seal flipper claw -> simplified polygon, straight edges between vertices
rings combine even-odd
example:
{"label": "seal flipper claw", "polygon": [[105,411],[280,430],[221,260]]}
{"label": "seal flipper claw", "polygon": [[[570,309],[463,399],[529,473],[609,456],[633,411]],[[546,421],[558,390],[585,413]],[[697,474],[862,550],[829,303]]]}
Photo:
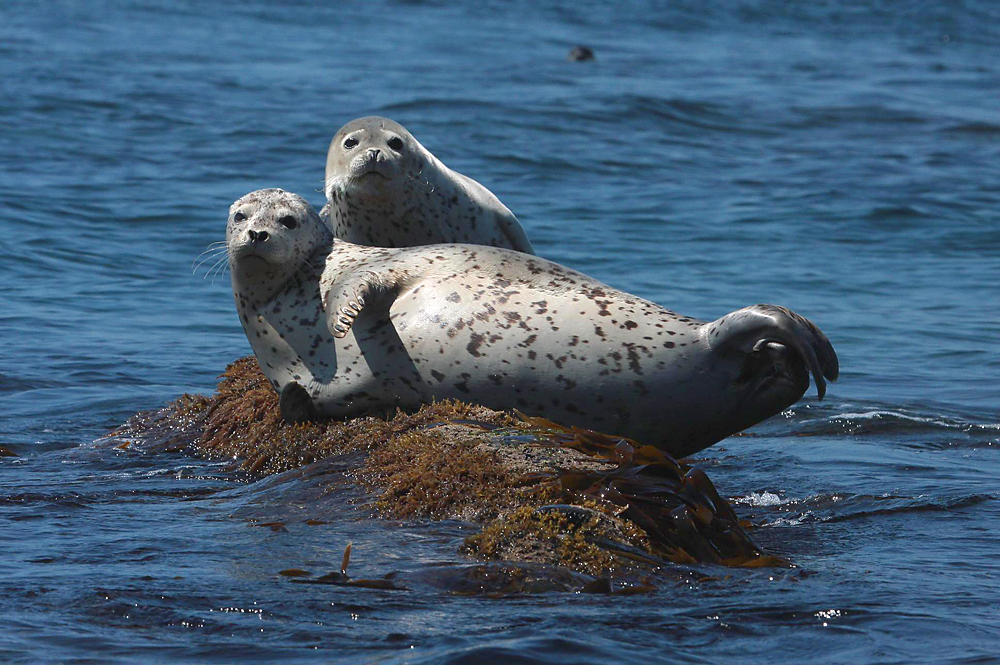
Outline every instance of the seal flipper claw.
{"label": "seal flipper claw", "polygon": [[390,277],[371,271],[367,271],[348,276],[331,287],[325,303],[328,325],[331,332],[337,338],[344,338],[352,328],[357,317],[364,311],[373,311],[376,305],[388,309],[401,283],[399,277]]}
{"label": "seal flipper claw", "polygon": [[282,418],[288,422],[305,422],[319,419],[319,414],[307,390],[298,383],[291,381],[284,385],[279,396],[279,407]]}

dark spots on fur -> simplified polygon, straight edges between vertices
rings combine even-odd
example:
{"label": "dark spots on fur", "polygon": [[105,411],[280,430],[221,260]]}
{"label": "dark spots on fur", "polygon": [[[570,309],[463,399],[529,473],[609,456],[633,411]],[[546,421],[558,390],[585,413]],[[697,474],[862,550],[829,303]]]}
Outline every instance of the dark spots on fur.
{"label": "dark spots on fur", "polygon": [[491,305],[487,304],[484,310],[476,313],[475,318],[483,322],[489,322],[496,313],[496,309]]}
{"label": "dark spots on fur", "polygon": [[461,302],[461,296],[457,292],[453,292],[445,298],[448,302],[457,303]]}
{"label": "dark spots on fur", "polygon": [[663,343],[663,347],[668,349],[672,349],[676,346],[674,342],[670,341],[668,341]]}
{"label": "dark spots on fur", "polygon": [[641,367],[639,355],[634,344],[627,344],[626,345],[630,371],[640,375],[643,374]]}
{"label": "dark spots on fur", "polygon": [[634,321],[628,320],[626,321],[625,321],[623,325],[625,329],[630,330],[634,329],[634,328],[638,327],[638,323],[637,325]]}
{"label": "dark spots on fur", "polygon": [[479,357],[482,355],[479,350],[480,346],[485,342],[485,335],[477,333],[472,333],[470,337],[470,341],[466,347],[469,354],[475,357]]}
{"label": "dark spots on fur", "polygon": [[576,387],[577,382],[564,376],[560,374],[556,379],[557,382],[563,384],[565,390],[570,390]]}
{"label": "dark spots on fur", "polygon": [[546,354],[546,358],[552,361],[558,369],[562,369],[564,364],[567,360],[567,356],[561,356],[557,358],[552,354]]}

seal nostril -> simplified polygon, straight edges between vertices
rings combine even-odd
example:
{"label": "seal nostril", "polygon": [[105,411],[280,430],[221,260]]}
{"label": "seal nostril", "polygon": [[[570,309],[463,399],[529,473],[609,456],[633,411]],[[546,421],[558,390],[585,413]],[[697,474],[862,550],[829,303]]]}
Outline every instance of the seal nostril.
{"label": "seal nostril", "polygon": [[265,231],[261,231],[257,233],[257,237],[256,240],[260,242],[262,242],[266,241],[269,236],[269,234]]}
{"label": "seal nostril", "polygon": [[257,236],[256,232],[252,230],[248,230],[248,236],[251,241],[255,241]]}

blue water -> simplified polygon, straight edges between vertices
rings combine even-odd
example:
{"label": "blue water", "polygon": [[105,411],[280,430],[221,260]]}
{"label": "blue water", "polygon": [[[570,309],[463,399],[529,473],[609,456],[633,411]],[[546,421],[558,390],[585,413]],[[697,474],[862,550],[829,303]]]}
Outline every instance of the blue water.
{"label": "blue water", "polygon": [[[1000,285],[1000,8],[983,1],[766,3],[747,0],[720,10],[702,3],[370,2],[353,4],[121,2],[33,3],[7,0],[0,7],[0,443],[18,456],[0,459],[0,661],[337,660],[602,662],[630,658],[715,662],[988,662],[1000,655]],[[822,403],[811,395],[782,415],[704,452],[696,460],[755,528],[755,540],[798,565],[788,570],[665,569],[649,595],[624,598],[557,594],[495,598],[453,595],[436,573],[468,562],[457,550],[469,527],[459,522],[376,521],[348,490],[323,495],[319,487],[338,472],[327,468],[249,483],[235,480],[226,464],[168,452],[137,454],[94,442],[139,410],[159,408],[185,392],[210,393],[225,364],[250,352],[233,308],[227,274],[191,273],[195,257],[223,235],[228,204],[251,189],[279,185],[320,204],[326,145],[341,123],[368,113],[393,117],[450,166],[483,182],[519,216],[539,254],[703,320],[755,302],[783,303],[818,323],[837,347],[843,372]],[[276,573],[287,568],[333,571],[351,540],[354,576],[401,575],[409,592],[294,584]],[[581,42],[595,49],[594,62],[569,62],[565,54]],[[275,519],[287,523],[284,532],[252,526]]]}

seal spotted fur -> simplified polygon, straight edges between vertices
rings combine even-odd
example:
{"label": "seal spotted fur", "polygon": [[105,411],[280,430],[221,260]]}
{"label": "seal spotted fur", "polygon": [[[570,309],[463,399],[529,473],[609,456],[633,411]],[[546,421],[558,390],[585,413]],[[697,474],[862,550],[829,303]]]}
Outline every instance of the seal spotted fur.
{"label": "seal spotted fur", "polygon": [[658,446],[678,457],[690,454],[783,410],[804,395],[811,371],[822,399],[826,383],[838,376],[838,359],[828,340],[814,324],[785,308],[767,304],[747,307],[708,323],[692,320],[555,263],[508,250],[472,245],[440,245],[395,249],[356,245],[336,239],[305,200],[280,190],[262,190],[243,197],[232,206],[226,232],[234,294],[241,322],[265,375],[279,392],[285,418],[345,417],[384,407],[412,408],[434,399],[457,398],[499,409],[516,408],[567,423],[625,436]]}
{"label": "seal spotted fur", "polygon": [[502,247],[533,254],[533,248],[517,219],[490,191],[476,181],[450,169],[419,143],[404,127],[387,118],[371,116],[353,120],[342,127],[332,139],[327,155],[325,192],[328,202],[320,213],[337,238],[359,244],[388,247],[398,247],[444,243],[467,243]]}

